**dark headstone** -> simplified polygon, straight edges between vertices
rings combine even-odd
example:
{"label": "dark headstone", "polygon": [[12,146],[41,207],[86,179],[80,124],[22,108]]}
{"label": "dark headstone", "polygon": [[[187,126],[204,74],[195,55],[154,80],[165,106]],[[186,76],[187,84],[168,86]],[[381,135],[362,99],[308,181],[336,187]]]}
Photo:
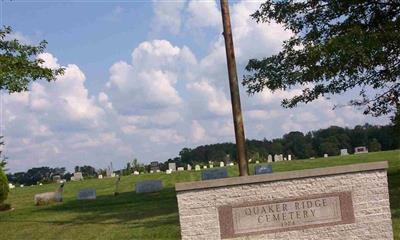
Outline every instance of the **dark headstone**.
{"label": "dark headstone", "polygon": [[228,177],[228,173],[226,168],[220,168],[216,169],[208,170],[202,172],[202,180],[209,180],[213,179],[226,178]]}
{"label": "dark headstone", "polygon": [[139,182],[135,183],[136,193],[140,193],[155,192],[161,191],[163,187],[162,188],[162,184],[161,180],[148,180]]}
{"label": "dark headstone", "polygon": [[78,193],[77,199],[80,200],[91,200],[96,199],[96,190],[93,188],[87,188],[85,189],[81,189]]}
{"label": "dark headstone", "polygon": [[272,165],[256,165],[255,168],[255,174],[257,175],[261,174],[265,174],[272,173],[273,172],[272,167]]}

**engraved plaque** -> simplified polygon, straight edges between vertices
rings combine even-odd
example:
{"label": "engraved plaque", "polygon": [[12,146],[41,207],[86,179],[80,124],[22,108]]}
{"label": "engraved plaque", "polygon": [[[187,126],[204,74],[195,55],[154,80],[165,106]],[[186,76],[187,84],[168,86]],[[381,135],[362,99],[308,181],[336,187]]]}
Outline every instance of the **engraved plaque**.
{"label": "engraved plaque", "polygon": [[311,227],[315,227],[348,223],[354,222],[354,216],[350,191],[344,193],[334,193],[321,195],[317,195],[301,198],[287,199],[271,202],[259,202],[247,203],[235,206],[223,206],[219,208],[219,215],[222,238],[234,237],[246,235],[294,230],[299,230]]}

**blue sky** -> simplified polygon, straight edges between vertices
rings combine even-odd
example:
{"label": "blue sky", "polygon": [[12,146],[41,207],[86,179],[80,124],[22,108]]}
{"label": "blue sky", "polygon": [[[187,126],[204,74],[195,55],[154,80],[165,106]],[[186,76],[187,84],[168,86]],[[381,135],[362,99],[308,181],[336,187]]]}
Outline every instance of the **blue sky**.
{"label": "blue sky", "polygon": [[[8,95],[4,93],[1,123],[6,142],[5,152],[9,159],[9,169],[14,172],[37,166],[64,166],[71,170],[76,165],[90,165],[103,169],[112,161],[115,168],[120,168],[135,157],[145,164],[151,161],[164,161],[177,155],[181,148],[234,140],[225,56],[219,5],[214,1],[189,1],[62,1],[23,1],[1,2],[2,10],[1,15],[2,25],[10,25],[15,32],[12,37],[33,45],[44,39],[49,42],[46,52],[40,56],[48,67],[64,66],[67,72],[54,83],[38,82],[32,84],[30,92]],[[267,91],[250,97],[241,89],[246,138],[269,139],[280,137],[289,131],[309,131],[334,125],[350,127],[368,122],[374,124],[385,124],[389,122],[387,117],[373,118],[362,115],[361,111],[350,107],[343,107],[332,111],[333,105],[345,103],[355,92],[329,99],[322,99],[307,105],[301,105],[295,109],[283,109],[280,105],[280,100],[298,93],[299,89],[272,93]],[[230,5],[239,76],[243,75],[243,68],[249,58],[268,56],[279,51],[282,42],[292,34],[276,24],[257,24],[248,16],[256,10],[260,2],[234,1]]]}

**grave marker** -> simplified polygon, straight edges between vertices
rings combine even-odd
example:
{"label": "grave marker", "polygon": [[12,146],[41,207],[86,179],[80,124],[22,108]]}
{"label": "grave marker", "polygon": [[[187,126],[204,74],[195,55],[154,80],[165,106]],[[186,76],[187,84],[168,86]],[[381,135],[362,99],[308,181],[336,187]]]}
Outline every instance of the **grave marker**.
{"label": "grave marker", "polygon": [[78,192],[77,199],[80,200],[92,200],[96,199],[96,190],[93,188],[84,188],[86,189],[82,189]]}
{"label": "grave marker", "polygon": [[226,178],[228,177],[228,173],[226,168],[217,168],[219,169],[215,169],[204,171],[202,173],[202,180],[209,180],[213,179]]}
{"label": "grave marker", "polygon": [[157,192],[162,190],[162,184],[161,180],[145,180],[147,181],[136,182],[135,187],[136,194],[137,193],[142,193]]}
{"label": "grave marker", "polygon": [[269,165],[256,165],[255,168],[255,173],[256,175],[263,174],[268,174],[273,172],[272,169],[272,165],[268,164]]}

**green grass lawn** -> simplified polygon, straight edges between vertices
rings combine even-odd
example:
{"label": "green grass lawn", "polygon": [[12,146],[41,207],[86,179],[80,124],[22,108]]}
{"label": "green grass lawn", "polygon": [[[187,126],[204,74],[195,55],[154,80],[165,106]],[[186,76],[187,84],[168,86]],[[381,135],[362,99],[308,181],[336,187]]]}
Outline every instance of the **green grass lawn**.
{"label": "green grass lawn", "polygon": [[[120,195],[115,197],[113,193],[115,185],[115,179],[95,179],[78,182],[68,182],[65,187],[64,202],[47,206],[39,207],[34,206],[33,201],[34,194],[53,190],[58,186],[54,184],[12,189],[7,202],[12,204],[15,210],[10,212],[0,212],[0,239],[86,239],[180,239],[178,211],[174,186],[176,182],[194,181],[200,179],[200,172],[188,171],[168,175],[161,173],[122,177],[120,185]],[[400,240],[400,150],[338,157],[320,158],[318,159],[273,163],[273,171],[287,171],[359,163],[385,160],[389,162],[388,174],[389,178],[390,198],[395,239]],[[134,193],[134,182],[147,179],[161,179],[165,189],[160,193],[138,194]],[[78,189],[92,187],[97,190],[97,199],[93,201],[76,201]],[[237,166],[229,168],[229,176],[238,176]],[[249,166],[253,175],[254,165]]]}

